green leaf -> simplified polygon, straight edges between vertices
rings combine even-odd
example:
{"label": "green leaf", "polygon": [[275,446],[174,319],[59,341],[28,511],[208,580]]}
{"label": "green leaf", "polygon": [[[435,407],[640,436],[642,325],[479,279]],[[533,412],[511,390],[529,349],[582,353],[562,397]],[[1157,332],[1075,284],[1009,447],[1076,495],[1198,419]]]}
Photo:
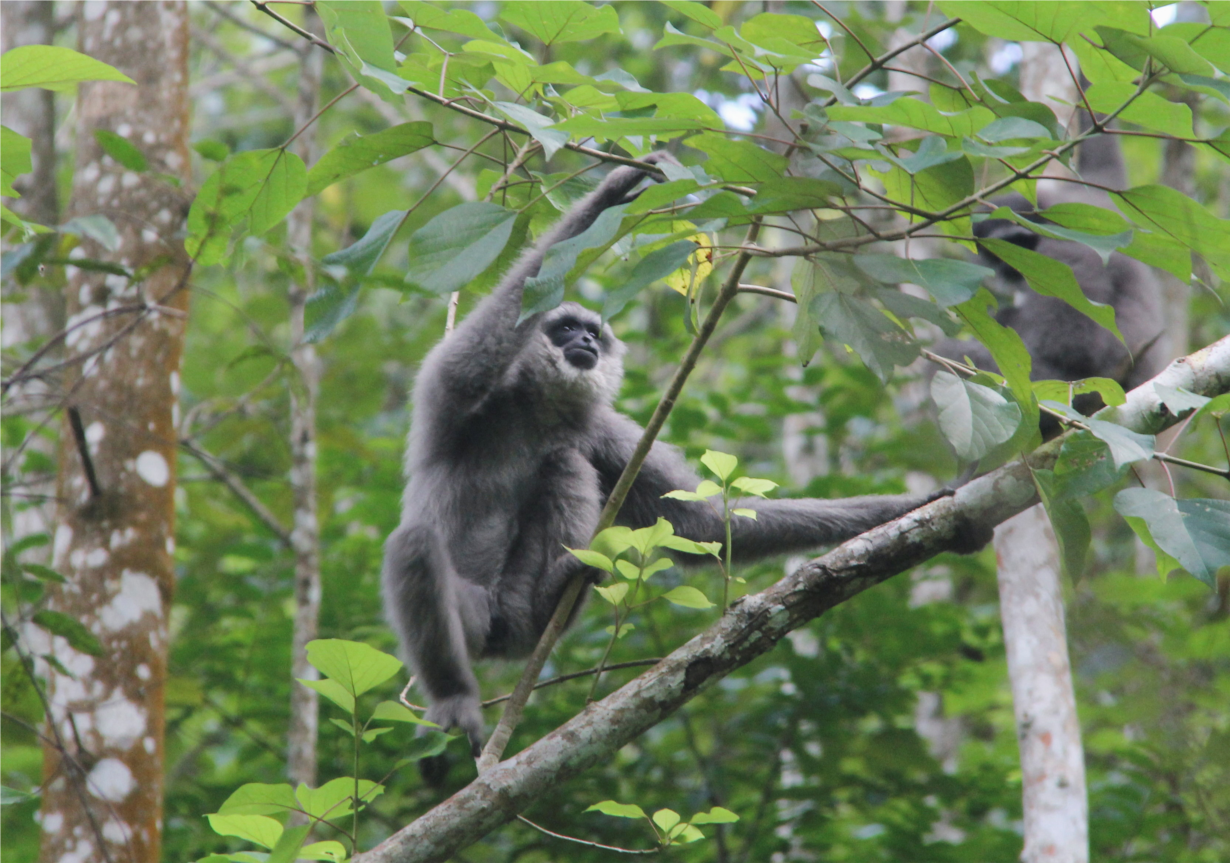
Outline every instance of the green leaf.
{"label": "green leaf", "polygon": [[329,722],[334,725],[353,738],[355,735],[355,729],[351,723],[335,717],[330,717]]}
{"label": "green leaf", "polygon": [[5,806],[20,803],[37,797],[39,795],[21,791],[17,789],[6,786],[0,786],[0,806]]}
{"label": "green leaf", "polygon": [[609,573],[613,573],[613,565],[611,559],[604,555],[596,551],[585,549],[574,549],[568,548],[567,550],[585,564]]}
{"label": "green leaf", "polygon": [[474,39],[491,40],[497,37],[477,14],[467,8],[456,8],[445,11],[427,3],[414,0],[403,0],[399,5],[412,19],[416,26],[442,30],[467,36]]}
{"label": "green leaf", "polygon": [[1077,581],[1083,573],[1087,552],[1091,539],[1091,531],[1088,519],[1079,501],[1073,498],[1063,496],[1058,493],[1056,478],[1052,471],[1040,469],[1031,472],[1040,496],[1049,517],[1059,549],[1062,568],[1068,579]]}
{"label": "green leaf", "polygon": [[1007,140],[1040,138],[1045,139],[1050,139],[1051,131],[1041,123],[1018,116],[1010,116],[998,119],[988,124],[977,133],[978,138],[991,143],[999,143]]}
{"label": "green leaf", "polygon": [[423,733],[419,733],[407,744],[401,747],[400,751],[405,761],[415,761],[436,756],[444,752],[451,738],[449,734],[442,731],[433,730]]}
{"label": "green leaf", "polygon": [[433,728],[435,724],[425,720],[401,703],[390,701],[382,701],[376,707],[370,719],[378,720],[404,722]]}
{"label": "green leaf", "polygon": [[337,182],[358,174],[370,168],[430,146],[434,141],[432,125],[428,122],[409,122],[365,136],[349,135],[316,162],[308,173],[306,195],[311,196]]}
{"label": "green leaf", "polygon": [[497,101],[493,103],[498,110],[514,122],[524,127],[529,134],[542,145],[546,159],[550,160],[554,155],[569,139],[569,132],[550,127],[556,122],[553,118],[540,114],[525,106],[513,103]]}
{"label": "green leaf", "polygon": [[298,857],[298,853],[311,829],[311,825],[299,825],[285,828],[265,862],[266,863],[293,863]]}
{"label": "green leaf", "polygon": [[[332,680],[311,680],[300,678],[295,678],[302,684],[324,696],[352,715],[355,710],[355,698],[339,683]],[[342,727],[349,729],[349,726],[343,723]]]}
{"label": "green leaf", "polygon": [[344,863],[347,857],[345,847],[337,841],[328,840],[305,845],[298,851],[298,859],[322,861],[328,861],[328,863]]}
{"label": "green leaf", "polygon": [[59,232],[92,239],[108,251],[114,252],[118,250],[120,245],[120,238],[117,229],[110,219],[100,214],[95,214],[84,216],[78,216],[64,223],[57,228]]}
{"label": "green leaf", "polygon": [[627,560],[618,560],[615,565],[621,575],[625,578],[631,581],[636,581],[642,577],[642,573],[639,567]]}
{"label": "green leaf", "polygon": [[[600,586],[595,586],[594,589],[605,600],[612,605],[616,606],[620,604],[626,596],[630,588],[626,582],[618,582],[608,587]],[[621,564],[627,564],[627,561],[620,561]],[[637,573],[634,573],[633,578],[637,577]]]}
{"label": "green leaf", "polygon": [[548,46],[559,42],[586,41],[607,33],[621,33],[619,20],[613,6],[595,7],[577,0],[539,0],[539,2],[506,2],[500,9],[499,18],[530,33]]}
{"label": "green leaf", "polygon": [[1157,63],[1173,72],[1204,76],[1214,75],[1213,66],[1196,52],[1188,42],[1173,35],[1155,34],[1145,37],[1111,27],[1099,26],[1095,29],[1101,37],[1104,45],[1112,54],[1134,68],[1143,69],[1144,57],[1152,57]]}
{"label": "green leaf", "polygon": [[1022,275],[1036,292],[1061,299],[1097,323],[1110,331],[1122,342],[1123,337],[1116,324],[1113,307],[1090,301],[1084,294],[1067,264],[1004,240],[990,238],[981,241],[985,247]]}
{"label": "green leaf", "polygon": [[1043,218],[1060,226],[1087,234],[1106,236],[1121,234],[1130,230],[1131,226],[1120,214],[1107,208],[1083,203],[1060,203],[1048,207],[1039,214]]}
{"label": "green leaf", "polygon": [[306,647],[308,661],[326,677],[339,683],[352,695],[356,697],[394,676],[403,668],[403,662],[364,643],[336,639],[325,639],[310,641]]}
{"label": "green leaf", "polygon": [[1116,111],[1131,98],[1131,103],[1118,114],[1118,118],[1164,134],[1188,137],[1194,137],[1191,108],[1184,104],[1170,101],[1151,91],[1143,92],[1133,98],[1137,88],[1133,82],[1108,81],[1092,85],[1085,93],[1091,107],[1096,111],[1111,113]]}
{"label": "green leaf", "polygon": [[360,292],[357,287],[348,290],[327,281],[314,293],[308,297],[305,309],[305,325],[304,342],[317,343],[326,338],[340,323],[351,315],[357,307]]}
{"label": "green leaf", "polygon": [[1204,256],[1223,279],[1230,278],[1230,220],[1218,219],[1194,200],[1171,188],[1159,185],[1146,185],[1111,195],[1122,211],[1131,221],[1149,230],[1155,231]]}
{"label": "green leaf", "polygon": [[704,838],[704,834],[696,827],[691,824],[686,824],[677,826],[677,835],[672,837],[672,843],[681,843],[686,844],[698,841]]}
{"label": "green leaf", "polygon": [[1069,397],[1089,393],[1098,393],[1106,405],[1117,406],[1125,403],[1126,395],[1119,383],[1108,378],[1095,377],[1072,382],[1054,380],[1033,382],[1034,392],[1039,401],[1046,399],[1070,404]]}
{"label": "green leaf", "polygon": [[739,821],[739,816],[727,809],[715,806],[708,813],[698,813],[692,817],[691,823],[696,824],[733,823]]}
{"label": "green leaf", "polygon": [[67,579],[59,573],[49,567],[38,564],[21,564],[21,569],[26,573],[42,581],[48,581],[58,583],[67,583]]}
{"label": "green leaf", "polygon": [[715,606],[701,591],[693,587],[684,585],[674,588],[661,596],[672,604],[684,607],[698,609],[707,609]]}
{"label": "green leaf", "polygon": [[881,381],[887,381],[894,366],[906,366],[918,356],[918,346],[902,328],[865,300],[842,293],[826,292],[814,298],[810,309],[812,318],[820,322],[820,328],[826,337],[849,346]]}
{"label": "green leaf", "polygon": [[1080,498],[1090,496],[1115,484],[1122,479],[1126,470],[1115,465],[1107,445],[1087,431],[1077,430],[1065,438],[1054,467],[1054,473],[1058,484],[1054,492],[1056,496]]}
{"label": "green leaf", "polygon": [[695,492],[691,492],[684,490],[673,490],[662,495],[662,497],[692,502],[700,502],[706,500],[708,496],[701,495]]}
{"label": "green leaf", "polygon": [[32,170],[32,141],[6,127],[0,125],[0,194],[13,197],[19,197],[12,184],[16,177],[28,173]]}
{"label": "green leaf", "polygon": [[696,243],[690,240],[680,240],[660,249],[654,250],[639,261],[625,281],[617,288],[607,293],[603,303],[602,317],[605,322],[617,315],[632,298],[650,284],[671,274],[685,265],[689,257],[698,248]]}
{"label": "green leaf", "polygon": [[1022,414],[1018,405],[1008,400],[991,388],[965,380],[945,371],[939,371],[931,381],[931,395],[939,409],[939,425],[960,459],[977,462],[996,446],[1007,441],[1013,436],[1021,422]]}
{"label": "green leaf", "polygon": [[526,280],[519,323],[534,315],[557,307],[563,299],[565,287],[565,278],[576,264],[578,257],[583,251],[608,245],[615,236],[620,227],[625,209],[623,204],[604,210],[587,230],[576,236],[558,243],[548,249],[537,275]]}
{"label": "green leaf", "polygon": [[758,516],[755,510],[748,508],[735,508],[730,511],[733,515],[752,519],[753,520],[757,520]]}
{"label": "green leaf", "polygon": [[251,233],[259,235],[281,220],[302,198],[306,189],[306,171],[300,157],[277,149],[243,151],[231,157],[205,181],[191,207],[187,223],[189,236],[184,247],[198,263],[204,265],[219,263],[224,259],[231,231],[245,217],[249,217]]}
{"label": "green leaf", "polygon": [[33,622],[51,634],[61,636],[76,650],[92,656],[104,656],[103,647],[95,635],[76,619],[61,612],[44,609],[35,613],[32,618]]}
{"label": "green leaf", "polygon": [[595,804],[587,808],[585,812],[595,811],[615,817],[628,818],[645,818],[646,816],[643,810],[634,804],[624,804],[611,800],[607,800]]}
{"label": "green leaf", "polygon": [[205,159],[218,162],[223,162],[230,154],[230,150],[225,143],[216,140],[204,139],[193,143],[192,148]]}
{"label": "green leaf", "polygon": [[679,814],[669,809],[664,808],[656,811],[652,817],[653,822],[664,831],[669,831],[682,821]]}
{"label": "green leaf", "polygon": [[1210,415],[1218,419],[1230,412],[1230,393],[1224,393],[1215,397],[1197,411],[1197,412],[1192,418],[1192,422],[1196,422],[1206,415]]}
{"label": "green leaf", "polygon": [[723,23],[721,17],[702,3],[691,0],[663,0],[663,5],[697,23],[712,30],[721,27]]}
{"label": "green leaf", "polygon": [[1104,266],[1108,264],[1110,255],[1114,252],[1129,245],[1133,238],[1133,232],[1129,230],[1113,235],[1091,234],[1054,225],[1034,222],[1007,207],[1001,207],[989,214],[988,218],[1000,218],[1012,221],[1039,235],[1057,239],[1082,243],[1097,253],[1102,260]]}
{"label": "green leaf", "polygon": [[343,266],[351,278],[369,275],[405,218],[408,211],[402,210],[394,210],[384,213],[375,219],[363,237],[345,249],[329,254],[322,259],[322,264]]}
{"label": "green leaf", "polygon": [[488,202],[467,202],[437,215],[411,236],[409,250],[409,266],[405,280],[431,293],[444,294],[458,290],[481,274],[500,254],[512,233],[516,212]]}
{"label": "green leaf", "polygon": [[113,132],[101,128],[94,130],[94,136],[106,154],[124,167],[137,172],[143,172],[149,167],[145,156],[134,144],[125,138]]}
{"label": "green leaf", "polygon": [[781,178],[788,163],[785,157],[745,140],[736,140],[714,133],[705,133],[686,139],[685,144],[708,154],[709,158],[704,164],[705,170],[711,175],[731,183],[764,182]]}
{"label": "green leaf", "polygon": [[621,553],[632,547],[632,530],[626,526],[618,525],[601,531],[591,542],[591,548],[600,552],[612,559]]}
{"label": "green leaf", "polygon": [[110,65],[68,48],[46,45],[29,45],[11,49],[0,56],[0,90],[6,92],[32,87],[39,87],[54,91],[69,92],[78,82],[95,80],[116,81],[135,85],[136,82]]}
{"label": "green leaf", "polygon": [[707,554],[715,557],[719,556],[722,545],[720,542],[697,542],[678,536],[672,536],[663,540],[662,547],[690,554]]}
{"label": "green leaf", "polygon": [[[921,130],[948,137],[972,136],[984,127],[996,120],[995,115],[985,107],[978,106],[952,114],[943,114],[932,105],[917,99],[907,97],[897,99],[890,104],[875,106],[868,105],[854,106],[835,105],[827,110],[832,120],[866,123],[881,123]],[[912,173],[916,173],[927,167],[924,159]],[[943,141],[936,141],[942,147]]]}
{"label": "green leaf", "polygon": [[[1177,500],[1153,489],[1130,488],[1117,493],[1114,502],[1115,509],[1127,519],[1139,536],[1148,544],[1176,561],[1188,572],[1211,587],[1215,587],[1217,570],[1230,564],[1230,501],[1209,499]],[[1159,575],[1165,575],[1170,562],[1162,560],[1159,554]]]}
{"label": "green leaf", "polygon": [[1182,417],[1186,412],[1200,409],[1210,402],[1209,398],[1189,391],[1185,389],[1168,387],[1154,382],[1153,388],[1170,412],[1176,417]]}
{"label": "green leaf", "polygon": [[865,274],[878,281],[894,284],[909,283],[925,288],[941,306],[946,307],[964,302],[973,296],[984,279],[995,273],[989,268],[959,260],[943,258],[935,258],[915,260],[887,254],[864,254],[854,256],[853,261]]}
{"label": "green leaf", "polygon": [[765,479],[746,477],[741,477],[731,481],[731,486],[741,491],[761,497],[765,497],[768,492],[778,487],[778,483]]}
{"label": "green leaf", "polygon": [[325,27],[327,41],[339,50],[336,55],[355,79],[374,92],[383,95],[386,91],[396,93],[404,92],[404,85],[400,91],[388,85],[392,83],[386,78],[371,74],[376,70],[382,71],[402,85],[409,84],[392,73],[397,67],[389,21],[379,0],[320,0],[315,6]]}
{"label": "green leaf", "polygon": [[1155,441],[1154,436],[1134,432],[1118,424],[1086,417],[1066,404],[1045,400],[1042,404],[1072,421],[1079,422],[1087,426],[1092,434],[1108,445],[1116,467],[1121,468],[1130,463],[1151,458],[1154,451]]}
{"label": "green leaf", "polygon": [[968,3],[947,1],[938,4],[945,14],[955,17],[982,33],[1011,41],[1033,41],[1068,42],[1077,33],[1104,21],[1139,30],[1143,24],[1146,33],[1149,23],[1146,10],[1142,7],[1137,10],[1122,4],[1114,4],[1113,10],[1104,11],[1096,3],[1012,2],[988,2]]}
{"label": "green leaf", "polygon": [[[355,780],[351,777],[338,777],[315,789],[311,789],[301,783],[295,791],[295,795],[303,811],[313,818],[335,818],[353,813],[352,799],[356,789]],[[360,801],[365,804],[384,792],[383,786],[369,780],[359,779],[357,788]]]}
{"label": "green leaf", "polygon": [[701,458],[701,463],[722,480],[726,480],[738,465],[738,459],[733,455],[708,449]]}
{"label": "green leaf", "polygon": [[271,849],[276,845],[283,832],[283,825],[271,817],[260,815],[223,814],[206,814],[212,830],[220,835],[237,837]]}
{"label": "green leaf", "polygon": [[290,784],[276,784],[250,783],[241,786],[232,793],[218,810],[219,814],[228,815],[280,815],[297,808],[294,794]]}

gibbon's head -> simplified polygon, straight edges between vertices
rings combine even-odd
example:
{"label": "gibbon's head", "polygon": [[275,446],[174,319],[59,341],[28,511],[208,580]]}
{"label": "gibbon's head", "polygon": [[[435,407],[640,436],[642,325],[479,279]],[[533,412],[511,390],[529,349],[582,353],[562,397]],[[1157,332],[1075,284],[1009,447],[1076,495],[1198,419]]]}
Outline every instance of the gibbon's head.
{"label": "gibbon's head", "polygon": [[544,314],[539,323],[543,350],[555,377],[570,390],[577,390],[590,395],[596,400],[611,403],[617,394],[623,375],[622,359],[626,349],[622,342],[615,337],[609,326],[604,325],[597,314],[575,303],[567,302]]}

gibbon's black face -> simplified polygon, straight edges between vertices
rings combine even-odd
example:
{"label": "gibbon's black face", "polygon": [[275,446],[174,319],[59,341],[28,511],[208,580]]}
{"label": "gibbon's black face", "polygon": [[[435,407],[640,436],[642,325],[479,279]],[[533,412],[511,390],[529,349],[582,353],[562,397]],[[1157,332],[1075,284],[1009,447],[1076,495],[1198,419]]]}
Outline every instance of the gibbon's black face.
{"label": "gibbon's black face", "polygon": [[595,321],[581,319],[574,315],[566,315],[548,324],[547,334],[553,344],[561,350],[568,363],[577,368],[588,371],[597,367],[601,349],[601,325]]}

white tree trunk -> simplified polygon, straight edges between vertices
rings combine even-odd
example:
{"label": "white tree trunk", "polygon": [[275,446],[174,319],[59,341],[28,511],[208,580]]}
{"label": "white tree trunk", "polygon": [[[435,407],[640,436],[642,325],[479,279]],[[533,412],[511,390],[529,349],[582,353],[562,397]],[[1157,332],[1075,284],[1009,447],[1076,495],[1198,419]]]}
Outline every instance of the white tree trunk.
{"label": "white tree trunk", "polygon": [[[311,249],[315,197],[309,197],[298,204],[288,218],[288,245],[302,265],[303,282],[290,285],[291,359],[298,382],[290,387],[291,417],[291,463],[290,480],[294,504],[291,545],[295,560],[294,579],[295,614],[292,647],[292,677],[315,680],[319,674],[307,661],[305,646],[317,636],[321,596],[319,530],[316,494],[316,400],[319,388],[319,362],[313,345],[304,341],[305,307],[314,289]],[[315,786],[317,770],[318,694],[313,690],[294,682],[291,692],[290,723],[288,734],[288,775],[292,782]],[[317,109],[321,77],[323,50],[304,42],[294,122],[297,131],[312,119]],[[312,123],[295,141],[295,151],[310,166],[315,156],[316,125]],[[308,8],[304,21],[310,29],[319,30],[319,18]]]}
{"label": "white tree trunk", "polygon": [[1028,863],[1084,863],[1089,860],[1087,799],[1082,745],[1067,644],[1057,548],[1045,510],[1038,504],[1003,523],[995,531],[1001,611],[1022,771],[1025,846],[1020,859]]}

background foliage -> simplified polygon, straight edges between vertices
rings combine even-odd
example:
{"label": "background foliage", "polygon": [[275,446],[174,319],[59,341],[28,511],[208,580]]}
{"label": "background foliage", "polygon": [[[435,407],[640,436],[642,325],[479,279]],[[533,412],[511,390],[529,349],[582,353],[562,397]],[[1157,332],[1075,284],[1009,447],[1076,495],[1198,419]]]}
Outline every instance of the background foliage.
{"label": "background foliage", "polygon": [[[834,610],[772,654],[725,680],[606,765],[543,797],[527,816],[549,828],[625,847],[645,847],[644,826],[583,811],[606,798],[690,813],[721,806],[740,814],[737,825],[705,828],[714,840],[677,851],[679,859],[1010,860],[1019,852],[1020,782],[991,553],[938,559]],[[319,261],[366,236],[385,214],[410,208],[370,275],[367,260],[332,259],[313,318],[324,369],[318,412],[324,594],[321,634],[396,650],[378,607],[381,542],[398,521],[402,446],[415,367],[444,329],[447,286],[405,282],[412,234],[452,207],[485,195],[525,136],[493,137],[442,183],[441,173],[491,129],[427,98],[396,98],[363,56],[384,51],[383,18],[320,3],[331,42],[343,31],[354,48],[342,62],[327,62],[322,104],[352,87],[347,66],[371,86],[341,99],[320,117],[323,149],[403,123],[402,157],[334,183],[287,160],[269,168],[321,195],[312,253]],[[483,110],[526,126],[526,97],[537,93],[536,110],[574,117],[569,132],[621,138],[630,151],[698,133],[681,159],[733,184],[761,181],[751,139],[702,129],[783,134],[754,91],[745,38],[801,84],[803,117],[835,90],[813,76],[846,81],[899,32],[920,34],[944,18],[926,4],[825,3],[843,27],[811,3],[763,4],[801,18],[817,35],[804,40],[797,19],[760,18],[762,3],[616,3],[559,21],[542,10],[562,4],[452,4],[447,21],[415,2],[388,11],[440,27],[412,34],[395,20],[401,80],[450,98],[484,87],[498,104]],[[1094,859],[1212,861],[1230,856],[1230,587],[1223,573],[1213,592],[1189,576],[1139,576],[1132,532],[1103,499],[1088,506],[1094,537],[1087,573],[1071,590],[1068,621],[1088,763]],[[182,460],[167,739],[165,858],[181,861],[240,847],[212,832],[204,819],[241,783],[281,781],[290,686],[292,560],[282,545],[187,455]],[[958,472],[927,411],[918,365],[895,369],[889,388],[853,354],[827,344],[805,368],[793,308],[761,295],[737,299],[663,433],[694,460],[708,448],[738,453],[748,474],[779,480],[789,493],[835,496],[896,491]],[[276,200],[262,200],[232,251],[217,219],[199,209],[189,227],[209,267],[197,267],[182,392],[185,426],[279,514],[289,521],[287,282],[292,269]],[[202,40],[193,71],[198,182],[205,200],[227,154],[281,147],[294,132],[286,106],[297,86],[293,57],[278,41],[298,38],[245,6],[204,4],[193,10]],[[630,349],[620,408],[644,422],[690,338],[686,298],[655,283],[612,321]],[[938,78],[1014,82],[1018,45],[962,24],[930,44],[944,59],[928,67]],[[653,605],[615,647],[610,662],[664,655],[710,622],[715,612]],[[365,822],[361,845],[369,846],[437,801],[410,767],[393,776]],[[607,852],[568,846],[516,824],[466,852],[467,859],[606,859]],[[592,667],[606,646],[609,606],[594,601],[551,658],[548,674]],[[513,742],[514,749],[556,727],[583,706],[588,680],[541,690]],[[5,720],[4,785],[26,790],[39,784],[40,753],[30,732]],[[563,148],[497,195],[496,203],[518,209],[541,193],[532,176],[553,185],[589,162]],[[1196,199],[1223,218],[1230,196],[1224,146],[1196,152]],[[1193,293],[1189,340],[1204,345],[1230,330],[1223,287]],[[569,288],[595,305],[629,277],[627,241]],[[36,857],[34,800],[3,807],[6,860]],[[563,183],[513,220],[510,248],[550,222],[576,188]],[[1158,182],[1164,144],[1152,136],[1122,138],[1134,185]],[[936,753],[915,727],[918,701],[935,693],[955,726],[945,750]],[[830,193],[820,186],[774,187],[782,157],[755,147],[770,179],[757,198],[765,213],[817,204],[776,205],[771,198]],[[349,772],[352,740],[334,725],[321,723],[321,780]],[[366,747],[362,776],[380,778],[409,742],[401,729]],[[5,712],[35,722],[40,709],[5,654]],[[727,218],[721,243],[737,244],[749,211],[726,192],[697,223]],[[900,101],[839,106],[828,115],[837,121],[901,122]],[[63,276],[51,268],[20,280],[5,277],[5,301],[59,288]],[[1226,127],[1225,78],[1195,108],[1200,133]],[[1074,4],[1128,30],[1140,23],[1143,4]],[[744,280],[785,289],[791,264],[756,257]],[[1186,435],[1181,455],[1215,462],[1221,445],[1209,426]],[[519,667],[487,665],[480,672],[485,695],[510,691]],[[1219,479],[1181,474],[1182,497],[1224,497]],[[781,561],[741,570],[751,591],[781,576]],[[34,419],[6,415],[2,432],[9,448],[32,430]],[[508,250],[461,298],[462,315],[508,260]],[[878,70],[853,95],[872,100],[888,86]],[[922,602],[929,584],[951,581],[946,601]],[[705,572],[686,577],[715,597],[719,576]],[[937,166],[940,196],[964,158]],[[920,127],[953,138],[938,114]],[[473,775],[458,759],[450,779],[458,785]],[[20,471],[49,471],[32,451]],[[1227,53],[1195,53],[1225,70]],[[762,241],[785,247],[798,240],[782,232]],[[546,129],[536,139],[553,149],[561,133]],[[636,672],[609,672],[605,692]],[[668,226],[653,233],[689,236],[696,228]],[[413,155],[414,133],[437,142]],[[655,576],[669,586],[686,578],[674,570]],[[601,120],[582,113],[588,99],[605,113]],[[933,102],[960,89],[932,87]],[[393,698],[402,684],[390,681],[379,692]],[[903,162],[927,154],[897,149]]]}

